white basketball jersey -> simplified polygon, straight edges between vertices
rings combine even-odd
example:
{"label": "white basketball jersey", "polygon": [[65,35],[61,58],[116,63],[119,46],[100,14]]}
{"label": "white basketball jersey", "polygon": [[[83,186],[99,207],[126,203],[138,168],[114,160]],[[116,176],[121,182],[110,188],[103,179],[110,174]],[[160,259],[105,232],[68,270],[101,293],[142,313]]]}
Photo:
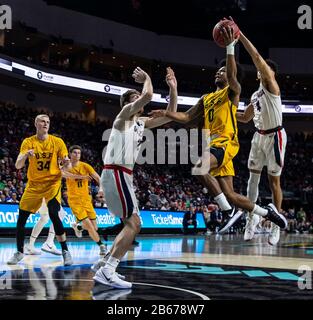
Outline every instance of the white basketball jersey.
{"label": "white basketball jersey", "polygon": [[132,121],[126,121],[125,131],[120,131],[114,128],[114,124],[112,129],[107,147],[106,153],[103,160],[105,165],[112,164],[122,166],[132,170],[134,166],[139,153],[141,143],[143,142],[144,125],[144,121],[140,120],[136,120]]}
{"label": "white basketball jersey", "polygon": [[251,98],[251,102],[254,108],[254,116],[253,120],[256,128],[262,130],[267,130],[275,128],[282,125],[282,108],[281,97],[275,95],[271,93],[260,83],[259,89],[253,94]]}

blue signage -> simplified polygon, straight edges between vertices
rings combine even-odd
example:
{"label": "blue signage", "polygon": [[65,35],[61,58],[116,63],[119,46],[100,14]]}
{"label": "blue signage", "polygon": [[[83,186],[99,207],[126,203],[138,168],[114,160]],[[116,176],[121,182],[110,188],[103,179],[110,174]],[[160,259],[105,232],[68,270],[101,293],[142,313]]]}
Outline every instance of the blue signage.
{"label": "blue signage", "polygon": [[[148,211],[144,210],[140,212],[142,228],[181,228],[183,220],[184,212],[164,211]],[[18,215],[18,205],[14,204],[0,204],[0,228],[15,228],[16,226]],[[120,218],[112,217],[106,208],[95,208],[97,215],[97,220],[98,226],[102,228],[105,227],[112,226],[120,222]],[[70,208],[68,207],[62,207],[66,212],[63,222],[64,227],[69,228],[71,223],[75,222],[75,218]],[[41,217],[38,213],[30,216],[26,224],[26,228],[32,228]],[[197,213],[197,228],[206,228],[204,218],[202,213]],[[51,222],[49,222],[45,227],[49,227]]]}

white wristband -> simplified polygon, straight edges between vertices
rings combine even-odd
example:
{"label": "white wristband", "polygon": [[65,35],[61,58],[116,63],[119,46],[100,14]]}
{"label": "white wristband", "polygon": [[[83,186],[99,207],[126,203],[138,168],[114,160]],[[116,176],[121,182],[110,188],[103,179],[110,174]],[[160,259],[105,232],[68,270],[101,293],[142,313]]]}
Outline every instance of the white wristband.
{"label": "white wristband", "polygon": [[235,39],[234,41],[227,46],[226,45],[227,55],[234,55],[235,53],[235,45],[237,41]]}

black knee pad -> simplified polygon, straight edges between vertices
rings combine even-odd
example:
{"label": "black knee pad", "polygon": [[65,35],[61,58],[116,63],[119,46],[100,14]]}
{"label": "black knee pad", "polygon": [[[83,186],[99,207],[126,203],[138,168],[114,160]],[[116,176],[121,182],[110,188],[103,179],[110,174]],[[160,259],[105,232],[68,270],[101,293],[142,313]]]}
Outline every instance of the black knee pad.
{"label": "black knee pad", "polygon": [[55,234],[58,236],[63,235],[65,231],[64,230],[63,224],[60,218],[59,217],[60,205],[58,201],[54,198],[47,203],[47,204],[49,215],[50,218],[53,224],[55,230]]}

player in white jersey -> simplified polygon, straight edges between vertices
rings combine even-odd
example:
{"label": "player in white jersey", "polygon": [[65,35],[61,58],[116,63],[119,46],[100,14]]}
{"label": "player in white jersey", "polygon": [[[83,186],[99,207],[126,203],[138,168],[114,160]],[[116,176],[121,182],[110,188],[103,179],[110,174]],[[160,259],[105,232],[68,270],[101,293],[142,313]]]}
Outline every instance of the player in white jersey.
{"label": "player in white jersey", "polygon": [[[101,176],[101,180],[109,212],[114,215],[121,218],[124,223],[124,228],[117,236],[110,250],[106,256],[95,264],[92,268],[96,273],[93,280],[112,287],[125,289],[131,288],[132,283],[123,280],[124,277],[116,273],[116,269],[121,259],[126,253],[130,247],[135,237],[139,233],[141,226],[141,222],[136,198],[133,186],[133,180],[132,171],[142,143],[144,128],[153,128],[172,121],[166,117],[161,117],[156,119],[149,117],[141,117],[145,106],[151,101],[153,94],[153,89],[150,76],[138,66],[134,71],[132,76],[137,83],[143,83],[143,89],[141,94],[135,90],[129,90],[122,94],[120,101],[122,109],[115,119],[107,147],[107,149],[104,159],[104,168]],[[170,89],[170,96],[167,110],[172,111],[177,111],[177,83],[173,70],[167,67],[166,81]]]}
{"label": "player in white jersey", "polygon": [[[280,182],[280,178],[284,162],[284,157],[287,139],[286,133],[282,125],[282,106],[279,86],[276,80],[277,68],[276,64],[270,60],[264,60],[252,43],[241,33],[239,39],[251,57],[257,69],[257,75],[260,85],[258,89],[251,97],[251,102],[246,109],[244,113],[237,113],[237,120],[241,122],[247,122],[253,119],[255,126],[257,130],[254,135],[252,140],[248,163],[250,174],[247,190],[247,196],[251,201],[256,202],[258,197],[258,187],[263,166],[267,166],[267,171],[269,183],[272,194],[273,202],[277,209],[281,212],[282,199],[283,197]],[[247,218],[244,239],[249,241],[253,238],[255,230],[260,218],[257,216],[249,213]],[[274,245],[278,243],[280,236],[280,228],[271,222],[271,231],[268,240],[269,244]]]}

